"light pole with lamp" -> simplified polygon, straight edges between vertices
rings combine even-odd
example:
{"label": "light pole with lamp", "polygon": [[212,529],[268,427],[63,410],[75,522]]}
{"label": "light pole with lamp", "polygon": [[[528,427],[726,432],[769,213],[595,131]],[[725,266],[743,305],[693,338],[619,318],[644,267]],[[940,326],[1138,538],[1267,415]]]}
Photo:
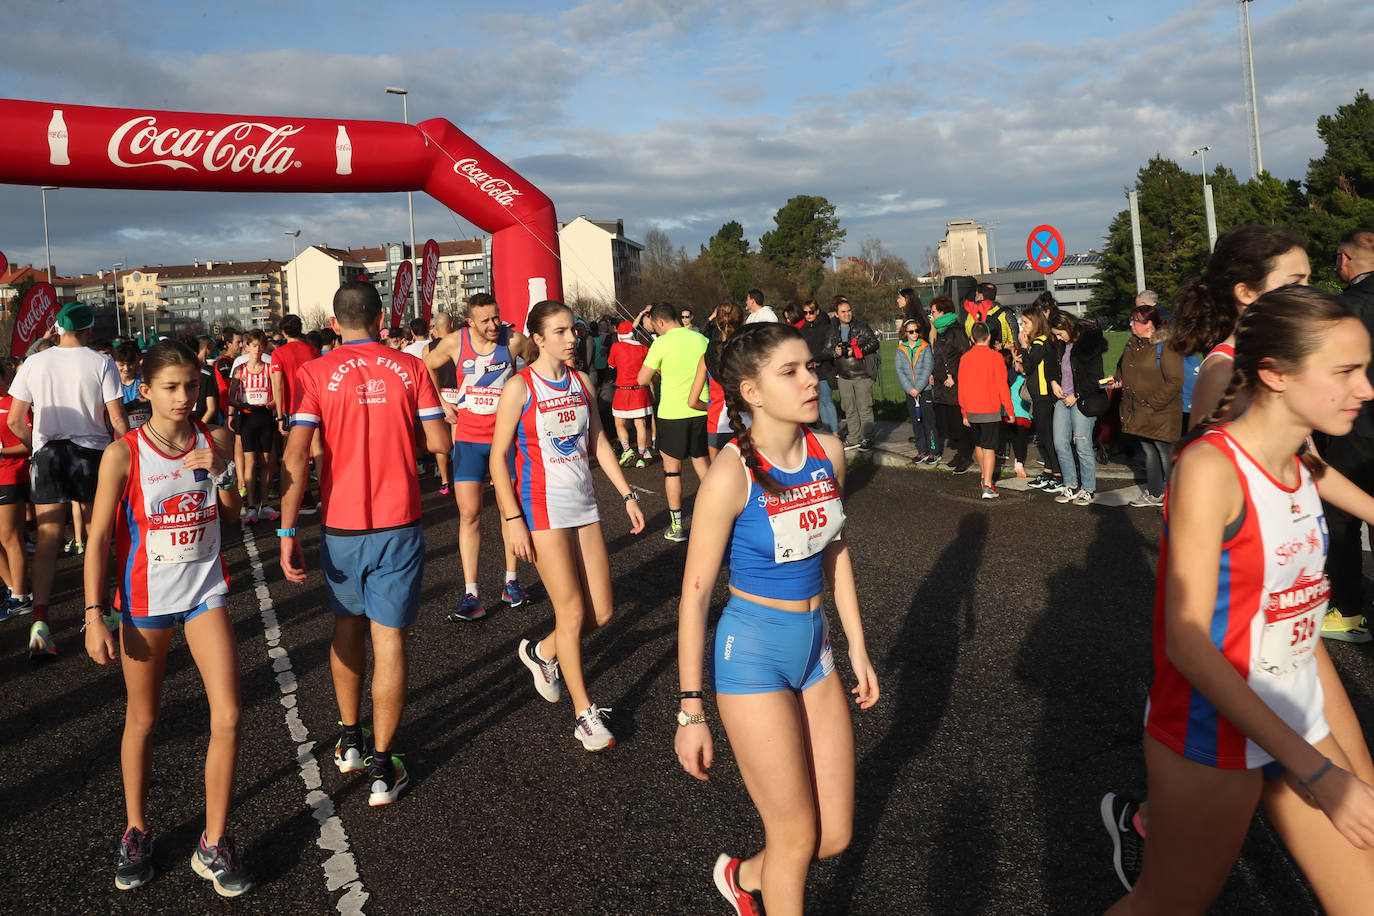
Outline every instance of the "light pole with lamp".
{"label": "light pole with lamp", "polygon": [[1205,164],[1205,152],[1212,148],[1208,145],[1193,150],[1190,155],[1201,157],[1203,191],[1209,246],[1209,252],[1214,250],[1217,234],[1213,195],[1211,187],[1207,181],[1207,174]]}
{"label": "light pole with lamp", "polygon": [[[413,207],[413,192],[407,192],[410,234],[410,259],[412,268],[411,277],[412,292],[411,303],[411,308],[418,308],[418,274],[415,261],[415,237]],[[385,93],[401,96],[403,104],[403,123],[408,124],[408,90],[398,87],[385,87]]]}
{"label": "light pole with lamp", "polygon": [[45,248],[47,263],[47,270],[46,279],[48,283],[53,283],[51,254],[49,241],[48,218],[46,204],[46,192],[60,190],[60,188],[53,186],[42,186],[40,189],[42,197],[42,207],[44,228]]}
{"label": "light pole with lamp", "polygon": [[116,335],[118,336],[125,332],[121,330],[118,294],[118,272],[119,268],[124,267],[123,262],[113,262],[112,267],[112,282],[113,304],[116,320]]}
{"label": "light pole with lamp", "polygon": [[[294,230],[284,230],[283,234],[291,237],[293,253],[292,262],[292,268],[295,275],[291,282],[290,295],[293,299],[297,295],[298,287],[298,267],[295,263],[297,256],[297,240],[302,230],[296,229]],[[284,313],[292,310],[286,305],[286,298],[284,295],[283,300]],[[302,314],[298,310],[297,314]]]}

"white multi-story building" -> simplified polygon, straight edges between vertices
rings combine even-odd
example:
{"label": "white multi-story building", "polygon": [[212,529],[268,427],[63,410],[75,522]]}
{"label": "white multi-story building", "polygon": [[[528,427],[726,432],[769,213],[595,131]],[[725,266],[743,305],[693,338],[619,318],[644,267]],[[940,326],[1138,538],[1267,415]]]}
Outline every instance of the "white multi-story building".
{"label": "white multi-story building", "polygon": [[572,305],[599,307],[598,311],[612,309],[617,301],[623,301],[640,280],[640,254],[644,249],[643,245],[625,237],[623,220],[590,220],[584,216],[560,225],[559,240],[565,301]]}
{"label": "white multi-story building", "polygon": [[1086,315],[1089,300],[1095,287],[1100,284],[1101,254],[1091,251],[1087,253],[1067,255],[1056,273],[1048,276],[1037,271],[1024,258],[1009,262],[1005,269],[992,273],[976,274],[977,281],[996,283],[998,290],[997,299],[1001,304],[1018,312],[1046,291],[1052,292],[1058,307],[1079,317]]}
{"label": "white multi-story building", "polygon": [[[410,254],[409,244],[389,242],[375,247],[339,249],[318,245],[308,247],[284,267],[283,276],[288,287],[287,310],[301,316],[307,327],[324,325],[332,313],[333,295],[341,284],[363,275],[377,287],[384,309],[389,314],[396,271]],[[438,242],[440,257],[433,304],[433,311],[457,312],[466,297],[479,292],[491,293],[491,238]],[[406,310],[406,319],[415,316],[419,310],[412,298]],[[416,271],[422,271],[422,248],[416,259]]]}
{"label": "white multi-story building", "polygon": [[955,220],[946,223],[946,236],[938,242],[938,256],[940,275],[946,277],[956,275],[979,275],[996,268],[992,265],[989,256],[987,230],[975,220]]}

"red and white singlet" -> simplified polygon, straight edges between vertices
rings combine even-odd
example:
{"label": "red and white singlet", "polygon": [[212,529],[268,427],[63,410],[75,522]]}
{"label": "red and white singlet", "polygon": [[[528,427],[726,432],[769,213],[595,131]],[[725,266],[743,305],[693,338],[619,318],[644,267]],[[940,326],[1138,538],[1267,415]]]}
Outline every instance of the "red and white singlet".
{"label": "red and white singlet", "polygon": [[[1245,452],[1223,427],[1211,429],[1188,448],[1206,442],[1226,455],[1234,466],[1244,494],[1245,506],[1238,532],[1222,543],[1217,593],[1210,629],[1211,641],[1267,705],[1308,742],[1321,741],[1330,731],[1323,712],[1324,697],[1314,656],[1330,591],[1324,570],[1328,546],[1328,533],[1315,481],[1296,455],[1301,483],[1291,490],[1274,479]],[[1146,711],[1146,732],[1190,760],[1225,769],[1252,769],[1273,762],[1273,758],[1224,717],[1170,662],[1166,652],[1165,588],[1168,556],[1168,510],[1166,494],[1166,522],[1161,544],[1153,630],[1155,674]]]}
{"label": "red and white singlet", "polygon": [[[141,428],[125,434],[131,460],[128,478],[116,518],[115,549],[118,573],[116,607],[138,618],[193,610],[204,602],[212,607],[224,605],[230,580],[222,557],[217,491],[206,470],[189,470],[184,467],[185,452],[171,457],[158,451]],[[212,447],[206,427],[197,420],[193,448]]]}
{"label": "red and white singlet", "polygon": [[713,375],[707,372],[708,388],[708,400],[706,417],[707,421],[707,432],[713,434],[728,434],[732,433],[725,401],[724,389]]}
{"label": "red and white singlet", "polygon": [[239,399],[242,404],[253,410],[264,410],[273,407],[272,391],[269,378],[271,365],[264,363],[260,371],[251,373],[246,363],[239,370]]}
{"label": "red and white singlet", "polygon": [[454,439],[462,441],[490,444],[494,431],[495,413],[500,396],[514,369],[514,357],[508,345],[509,330],[501,327],[494,351],[488,354],[478,354],[471,345],[470,327],[462,327],[459,358],[456,364],[457,389],[445,389],[440,396],[458,409],[458,421],[454,428]]}
{"label": "red and white singlet", "polygon": [[527,525],[532,530],[579,527],[599,520],[588,457],[591,400],[577,373],[569,369],[561,383],[553,383],[527,367],[519,373],[530,390],[516,430],[515,447],[516,490]]}

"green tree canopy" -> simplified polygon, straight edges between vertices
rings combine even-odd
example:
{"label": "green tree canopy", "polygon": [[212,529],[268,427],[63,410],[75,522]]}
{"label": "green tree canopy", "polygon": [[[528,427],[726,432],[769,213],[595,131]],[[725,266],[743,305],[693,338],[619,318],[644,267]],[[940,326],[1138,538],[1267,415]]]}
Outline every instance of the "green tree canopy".
{"label": "green tree canopy", "polygon": [[799,195],[790,199],[773,217],[777,228],[760,237],[760,251],[767,261],[791,277],[798,287],[812,294],[819,288],[824,278],[823,266],[826,259],[834,255],[846,234],[835,214],[835,206],[820,196]]}
{"label": "green tree canopy", "polygon": [[701,249],[701,254],[718,273],[722,283],[732,299],[741,303],[750,284],[748,262],[750,245],[744,234],[742,225],[738,221],[732,220],[722,226]]}

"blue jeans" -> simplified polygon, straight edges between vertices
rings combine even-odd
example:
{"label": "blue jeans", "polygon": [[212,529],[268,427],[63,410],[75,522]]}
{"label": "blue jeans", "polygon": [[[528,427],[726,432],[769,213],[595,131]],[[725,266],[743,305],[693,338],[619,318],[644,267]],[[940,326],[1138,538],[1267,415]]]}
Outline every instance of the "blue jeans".
{"label": "blue jeans", "polygon": [[832,434],[836,434],[838,427],[838,415],[833,396],[833,390],[827,380],[820,380],[818,384],[819,408],[820,413],[819,422],[824,429]]}
{"label": "blue jeans", "polygon": [[917,450],[919,454],[927,454],[937,449],[935,444],[937,437],[934,405],[929,392],[922,392],[918,399],[913,397],[908,393],[905,398]]}
{"label": "blue jeans", "polygon": [[[1095,418],[1087,417],[1075,406],[1069,407],[1061,399],[1054,404],[1053,430],[1055,451],[1063,472],[1064,485],[1068,488],[1082,488],[1089,491],[1095,491],[1095,458],[1093,446],[1093,437]],[[1078,461],[1076,466],[1074,460],[1075,453]]]}

